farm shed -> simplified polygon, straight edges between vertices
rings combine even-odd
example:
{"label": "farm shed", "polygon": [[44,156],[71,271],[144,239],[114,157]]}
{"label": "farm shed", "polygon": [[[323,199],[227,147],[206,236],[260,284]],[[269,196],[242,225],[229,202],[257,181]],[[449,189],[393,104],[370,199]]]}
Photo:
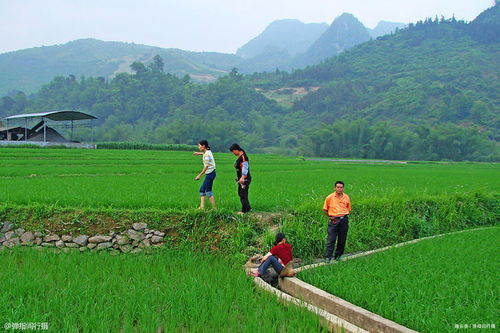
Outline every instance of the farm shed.
{"label": "farm shed", "polygon": [[[65,110],[63,111],[53,111],[40,113],[22,114],[15,115],[4,118],[5,127],[0,128],[0,144],[28,144],[50,145],[54,144],[70,146],[73,147],[88,146],[73,140],[73,127],[82,126],[81,124],[75,124],[74,121],[91,120],[98,118],[82,112],[71,110]],[[70,139],[66,138],[57,131],[54,127],[66,128],[70,130]],[[34,126],[28,126],[35,121],[37,121]],[[49,121],[56,123],[49,126]],[[56,124],[62,121],[62,124]],[[86,123],[84,126],[88,126]]]}

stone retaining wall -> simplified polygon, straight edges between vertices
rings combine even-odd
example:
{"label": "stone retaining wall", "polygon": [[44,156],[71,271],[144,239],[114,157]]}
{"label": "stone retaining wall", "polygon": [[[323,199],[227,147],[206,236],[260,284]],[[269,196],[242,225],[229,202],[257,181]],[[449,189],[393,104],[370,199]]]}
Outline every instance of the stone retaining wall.
{"label": "stone retaining wall", "polygon": [[15,246],[29,246],[41,248],[77,249],[82,252],[87,251],[109,250],[117,252],[130,253],[137,253],[146,248],[155,247],[160,247],[165,245],[165,233],[159,230],[148,229],[146,223],[134,223],[130,229],[120,233],[111,232],[106,235],[102,234],[94,235],[69,235],[45,234],[38,231],[36,232],[28,231],[22,228],[15,228],[14,224],[10,222],[0,223],[0,249],[11,248]]}

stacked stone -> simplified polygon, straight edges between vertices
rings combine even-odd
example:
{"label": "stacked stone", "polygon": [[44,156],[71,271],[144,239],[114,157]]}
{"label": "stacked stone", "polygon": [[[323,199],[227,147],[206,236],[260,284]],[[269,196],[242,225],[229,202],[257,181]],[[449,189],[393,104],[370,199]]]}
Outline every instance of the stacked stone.
{"label": "stacked stone", "polygon": [[14,229],[14,224],[10,222],[5,222],[1,224],[0,235],[0,249],[11,248],[18,245],[25,246],[34,246],[39,248],[48,247],[63,249],[78,249],[82,252],[90,250],[95,251],[108,249],[116,252],[131,253],[137,253],[146,248],[155,247],[160,247],[165,245],[165,233],[161,231],[147,228],[147,223],[134,223],[131,228],[121,233],[110,232],[107,236],[101,234],[92,236],[84,235],[64,235],[50,234],[44,235],[40,232],[27,231],[22,228]]}

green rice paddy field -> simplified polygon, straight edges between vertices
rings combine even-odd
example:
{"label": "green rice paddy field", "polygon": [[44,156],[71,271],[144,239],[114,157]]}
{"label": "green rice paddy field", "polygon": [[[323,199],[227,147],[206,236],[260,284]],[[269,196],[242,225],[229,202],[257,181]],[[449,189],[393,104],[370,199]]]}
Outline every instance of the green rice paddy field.
{"label": "green rice paddy field", "polygon": [[[188,152],[55,149],[0,149],[0,201],[20,204],[41,203],[75,207],[104,207],[127,208],[188,209],[197,208],[199,183],[193,179],[202,168],[201,158]],[[346,182],[346,193],[350,194],[353,205],[382,200],[396,200],[478,192],[487,194],[498,193],[500,186],[500,164],[417,164],[395,165],[351,164],[303,160],[290,157],[249,154],[253,181],[250,192],[253,209],[259,211],[273,211],[307,209],[320,209],[322,200],[333,191],[333,182],[340,179]],[[227,153],[215,153],[217,172],[214,190],[218,206],[235,211],[240,208],[235,186],[234,155]]]}
{"label": "green rice paddy field", "polygon": [[298,277],[303,280],[361,307],[413,329],[423,332],[450,332],[457,331],[456,325],[467,325],[471,328],[480,325],[499,327],[500,314],[499,310],[500,292],[499,278],[500,274],[499,246],[500,242],[500,228],[496,227],[464,232],[426,240],[366,256],[301,272]]}
{"label": "green rice paddy field", "polygon": [[304,309],[280,303],[274,295],[256,289],[253,282],[239,266],[218,257],[183,251],[160,249],[149,255],[124,255],[112,256],[107,253],[53,253],[49,251],[40,252],[30,248],[20,248],[0,253],[0,281],[2,290],[0,294],[0,332],[6,323],[48,323],[49,332],[318,332],[323,330],[316,316]]}
{"label": "green rice paddy field", "polygon": [[9,322],[48,322],[52,332],[103,332],[116,331],[131,332],[251,331],[307,332],[320,330],[318,319],[304,310],[279,304],[273,296],[256,291],[252,282],[241,269],[241,264],[252,254],[267,251],[275,232],[269,229],[274,225],[285,232],[294,249],[294,255],[304,259],[323,256],[327,224],[321,209],[325,197],[333,191],[333,181],[344,180],[353,208],[346,251],[353,252],[375,248],[437,233],[499,224],[500,164],[458,163],[371,164],[306,161],[300,158],[249,154],[253,182],[250,189],[250,200],[255,213],[242,217],[234,214],[240,207],[235,185],[234,156],[228,153],[215,153],[217,172],[214,189],[218,210],[196,211],[199,203],[198,189],[201,184],[193,179],[202,169],[201,158],[189,152],[0,148],[0,221],[13,221],[17,226],[34,231],[89,234],[126,229],[134,222],[147,222],[150,227],[162,230],[176,229],[167,248],[149,254],[112,256],[108,253],[54,253],[29,249],[0,250],[0,325]]}
{"label": "green rice paddy field", "polygon": [[[202,169],[201,156],[193,156],[191,152],[9,148],[0,150],[0,219],[15,221],[21,226],[31,229],[58,231],[64,227],[69,232],[104,232],[106,228],[116,225],[124,228],[137,221],[145,221],[153,227],[166,229],[174,225],[182,235],[179,240],[217,233],[218,237],[210,237],[202,247],[223,249],[225,253],[238,254],[247,249],[240,260],[254,250],[263,250],[258,238],[264,233],[265,247],[271,243],[272,234],[266,233],[267,225],[234,215],[240,208],[235,181],[234,155],[227,153],[214,153],[218,169],[213,191],[219,209],[203,213],[195,211],[199,204],[198,190],[201,182],[193,179]],[[351,252],[375,248],[419,237],[455,230],[498,223],[499,210],[500,164],[468,163],[369,164],[308,161],[294,157],[249,154],[253,180],[250,190],[250,199],[254,212],[278,215],[271,223],[278,224],[293,242],[296,256],[321,256],[324,248],[326,222],[322,210],[323,199],[333,191],[333,182],[343,180],[352,202],[351,230],[347,250]]]}

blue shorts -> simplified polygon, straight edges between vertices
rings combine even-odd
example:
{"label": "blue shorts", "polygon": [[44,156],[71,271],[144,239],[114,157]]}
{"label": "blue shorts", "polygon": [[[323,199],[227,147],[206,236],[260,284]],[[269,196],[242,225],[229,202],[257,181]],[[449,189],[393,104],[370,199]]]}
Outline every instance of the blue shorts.
{"label": "blue shorts", "polygon": [[211,197],[213,196],[212,189],[213,183],[216,176],[216,172],[215,170],[210,173],[206,174],[205,173],[205,177],[203,183],[200,188],[200,196],[206,196]]}

